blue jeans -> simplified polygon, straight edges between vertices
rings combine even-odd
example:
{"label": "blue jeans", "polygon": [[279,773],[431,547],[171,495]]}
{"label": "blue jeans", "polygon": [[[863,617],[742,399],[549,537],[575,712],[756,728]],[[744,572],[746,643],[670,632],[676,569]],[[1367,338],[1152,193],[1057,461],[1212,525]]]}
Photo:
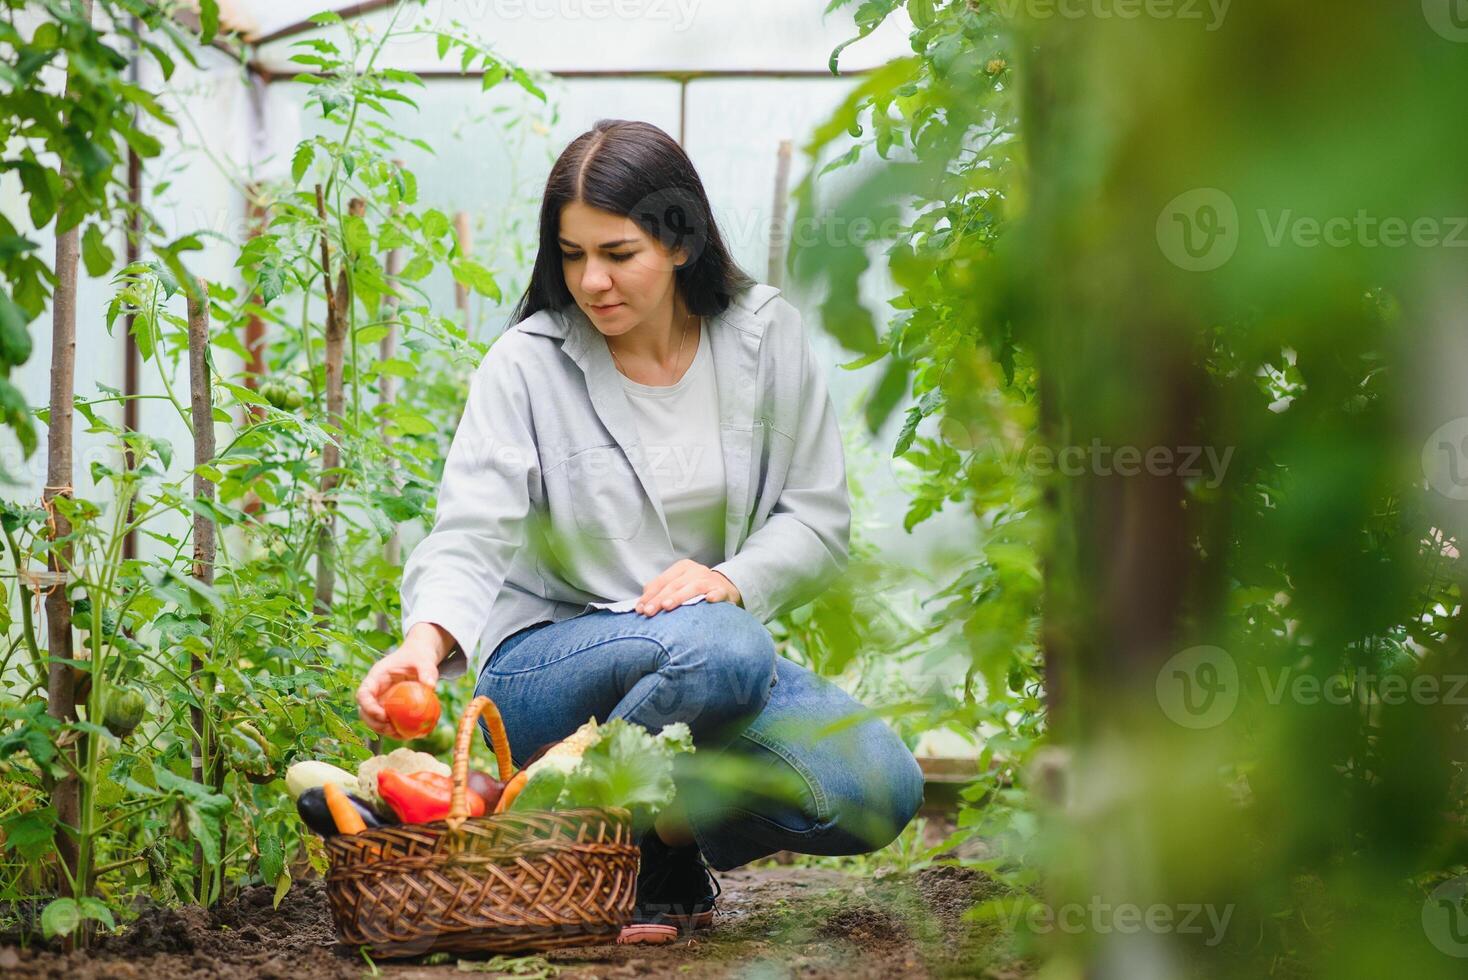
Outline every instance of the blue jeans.
{"label": "blue jeans", "polygon": [[857,719],[864,708],[837,686],[776,653],[771,635],[756,618],[735,604],[701,602],[645,617],[634,612],[593,611],[556,623],[536,624],[505,639],[487,659],[475,691],[494,700],[503,718],[517,767],[543,745],[564,738],[589,719],[625,718],[654,732],[678,720],[690,725],[696,752],[676,757],[674,781],[693,834],[708,864],[722,872],[781,850],[828,855],[865,853],[886,846],[906,825],[922,803],[923,779],[917,761],[893,731],[876,718]]}

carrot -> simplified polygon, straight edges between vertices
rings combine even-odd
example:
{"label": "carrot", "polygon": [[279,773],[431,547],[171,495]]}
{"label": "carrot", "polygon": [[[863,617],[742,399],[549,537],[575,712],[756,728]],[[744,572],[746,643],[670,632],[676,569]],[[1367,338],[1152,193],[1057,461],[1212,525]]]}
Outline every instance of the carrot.
{"label": "carrot", "polygon": [[514,775],[506,785],[494,809],[494,813],[504,812],[523,789],[528,779],[528,769],[523,769]]}
{"label": "carrot", "polygon": [[335,783],[327,783],[323,788],[326,804],[339,833],[349,835],[360,833],[366,829],[365,821],[348,799],[344,791]]}

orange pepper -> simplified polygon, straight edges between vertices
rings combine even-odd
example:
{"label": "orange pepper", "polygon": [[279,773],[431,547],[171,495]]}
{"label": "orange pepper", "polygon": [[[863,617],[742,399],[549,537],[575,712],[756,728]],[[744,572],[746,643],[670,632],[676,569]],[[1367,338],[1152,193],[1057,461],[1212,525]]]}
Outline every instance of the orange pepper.
{"label": "orange pepper", "polygon": [[[378,775],[379,792],[382,797],[404,823],[426,823],[444,819],[448,815],[451,806],[452,780],[450,776],[426,771],[405,774],[389,769],[382,769]],[[470,816],[482,816],[487,808],[484,799],[475,792],[465,789]]]}

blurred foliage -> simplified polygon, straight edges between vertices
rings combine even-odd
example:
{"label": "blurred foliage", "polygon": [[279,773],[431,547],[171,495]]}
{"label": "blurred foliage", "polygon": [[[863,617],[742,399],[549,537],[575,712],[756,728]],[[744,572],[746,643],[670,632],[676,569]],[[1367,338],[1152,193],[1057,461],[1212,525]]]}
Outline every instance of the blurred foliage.
{"label": "blurred foliage", "polygon": [[[826,329],[883,373],[868,403],[874,427],[912,391],[911,419],[940,412],[938,432],[1002,432],[988,405],[1008,407],[1024,490],[1006,484],[1013,471],[960,468],[973,479],[960,498],[982,518],[1011,509],[1025,529],[1023,565],[1044,575],[1041,644],[1050,746],[1040,751],[1023,724],[996,739],[1029,761],[1019,785],[976,785],[966,816],[1000,855],[989,863],[1053,917],[1016,915],[1019,943],[1065,976],[1453,975],[1465,949],[1464,731],[1463,506],[1465,292],[1454,242],[1464,238],[1463,129],[1440,124],[1468,69],[1449,3],[1402,11],[1359,2],[1333,6],[1328,24],[1308,7],[1250,7],[1185,17],[1181,7],[1103,18],[1093,6],[908,2],[915,54],[870,75],[810,149],[872,132],[878,159],[848,151],[833,166],[865,163],[834,204],[818,204],[819,178],[802,188],[804,210],[833,228],[900,215],[904,230],[886,242],[897,313],[880,337],[858,300],[870,249],[826,245],[795,256],[795,269],[827,283]],[[1165,911],[1169,923],[1125,927],[1096,908]],[[1187,904],[1228,920],[1217,933],[1177,927]],[[1038,602],[992,611],[1016,633],[1034,627]],[[968,575],[987,582],[1007,569],[983,543]],[[855,15],[861,28],[897,5],[868,1]],[[931,482],[942,478],[941,457],[915,457]],[[1008,657],[1020,668],[1037,664],[1018,642]],[[1075,929],[1055,926],[1058,911],[1080,912]],[[971,647],[984,678],[985,644]]]}

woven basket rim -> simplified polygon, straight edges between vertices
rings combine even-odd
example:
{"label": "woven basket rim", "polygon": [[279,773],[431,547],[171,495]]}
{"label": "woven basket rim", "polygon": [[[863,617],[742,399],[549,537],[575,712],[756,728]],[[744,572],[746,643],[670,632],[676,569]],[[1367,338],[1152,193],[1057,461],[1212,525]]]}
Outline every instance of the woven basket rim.
{"label": "woven basket rim", "polygon": [[[500,825],[519,823],[519,818],[560,818],[580,816],[589,819],[600,819],[615,823],[630,823],[631,815],[627,809],[619,807],[583,807],[563,810],[538,810],[512,811],[467,818],[458,830],[452,829],[445,819],[424,823],[385,824],[381,827],[363,830],[354,835],[335,835],[325,839],[326,848],[334,866],[336,854],[351,855],[358,851],[351,841],[391,840],[395,832],[418,829],[440,835],[462,835],[466,826],[490,828]],[[532,845],[553,845],[561,847],[577,843],[563,838],[533,838],[506,844],[505,850],[510,851]]]}

